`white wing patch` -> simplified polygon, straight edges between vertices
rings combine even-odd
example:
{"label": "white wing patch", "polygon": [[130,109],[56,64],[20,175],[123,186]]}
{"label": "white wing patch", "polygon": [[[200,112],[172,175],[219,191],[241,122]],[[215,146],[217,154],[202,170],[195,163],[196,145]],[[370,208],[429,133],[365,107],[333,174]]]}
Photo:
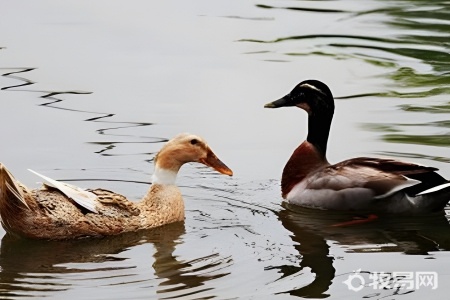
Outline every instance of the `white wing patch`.
{"label": "white wing patch", "polygon": [[385,198],[392,195],[397,192],[408,187],[409,187],[417,184],[421,182],[418,180],[412,179],[405,177],[407,180],[403,183],[396,186],[387,192],[381,195],[375,196],[374,199],[380,199]]}
{"label": "white wing patch", "polygon": [[83,207],[94,213],[98,213],[97,208],[96,210],[97,197],[94,193],[87,191],[83,189],[66,183],[60,182],[45,176],[34,171],[30,169],[27,169],[31,172],[45,180],[44,184],[59,190],[65,195]]}
{"label": "white wing patch", "polygon": [[450,182],[448,183],[447,183],[440,185],[434,187],[421,192],[416,195],[422,195],[438,191],[444,189],[448,187],[450,187]]}

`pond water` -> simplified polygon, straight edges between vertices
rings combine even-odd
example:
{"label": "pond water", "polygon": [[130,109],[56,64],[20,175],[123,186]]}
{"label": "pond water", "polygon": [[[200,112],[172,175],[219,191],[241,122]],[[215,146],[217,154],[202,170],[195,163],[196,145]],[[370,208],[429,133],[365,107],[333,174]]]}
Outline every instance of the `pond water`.
{"label": "pond water", "polygon": [[296,109],[267,110],[262,105],[287,93],[300,81],[314,77],[328,83],[336,98],[336,110],[330,138],[328,160],[334,162],[360,155],[389,156],[439,168],[442,175],[450,178],[450,5],[448,1],[397,0],[339,1],[205,1],[129,1],[107,0],[87,1],[27,0],[2,2],[0,14],[0,104],[0,159],[22,183],[35,188],[38,180],[27,168],[84,187],[100,187],[117,191],[136,201],[147,191],[153,169],[153,157],[166,140],[183,131],[203,135],[219,157],[236,173],[231,179],[196,164],[184,166],[178,179],[186,204],[186,222],[162,227],[156,230],[103,239],[59,242],[12,241],[1,228],[0,297],[5,300],[26,297],[65,299],[280,299],[311,298],[356,299],[446,299],[450,291],[450,229],[448,213],[410,218],[383,217],[366,225],[347,227],[331,226],[355,215],[295,208],[282,204],[279,185],[282,169],[293,150],[306,137],[306,113]]}

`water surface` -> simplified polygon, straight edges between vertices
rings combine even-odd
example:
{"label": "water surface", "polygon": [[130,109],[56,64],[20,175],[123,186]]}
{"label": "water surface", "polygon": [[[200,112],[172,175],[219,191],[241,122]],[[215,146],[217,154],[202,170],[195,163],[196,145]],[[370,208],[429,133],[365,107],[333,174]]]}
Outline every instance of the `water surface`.
{"label": "water surface", "polygon": [[[232,179],[195,164],[184,166],[178,179],[186,204],[186,221],[152,230],[106,239],[59,242],[20,241],[3,235],[0,251],[0,296],[6,299],[29,297],[63,299],[269,299],[324,298],[337,299],[443,299],[448,294],[450,231],[447,214],[416,217],[382,218],[366,225],[346,227],[332,226],[361,216],[297,208],[282,204],[279,188],[280,173],[291,152],[306,137],[306,113],[293,109],[265,110],[262,105],[283,95],[303,79],[314,78],[327,82],[336,98],[336,110],[330,138],[328,159],[333,162],[359,155],[388,156],[437,167],[446,178],[450,177],[450,100],[449,3],[444,1],[233,1],[64,1],[45,0],[7,2],[0,11],[0,43],[1,161],[24,183],[35,188],[37,179],[26,168],[85,187],[99,187],[115,190],[137,201],[148,189],[155,154],[166,140],[183,131],[203,135],[220,158],[236,172]],[[421,286],[410,289],[397,289],[392,281],[383,289],[371,284],[375,273],[391,276],[396,273],[436,272],[439,287]],[[357,271],[365,283],[356,293],[342,283]]]}

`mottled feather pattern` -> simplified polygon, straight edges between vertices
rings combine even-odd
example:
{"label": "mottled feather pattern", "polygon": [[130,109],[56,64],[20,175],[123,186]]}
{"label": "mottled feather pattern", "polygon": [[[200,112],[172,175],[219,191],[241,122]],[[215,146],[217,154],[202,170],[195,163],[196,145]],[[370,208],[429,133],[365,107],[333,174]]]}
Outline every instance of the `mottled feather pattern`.
{"label": "mottled feather pattern", "polygon": [[22,194],[22,190],[24,187],[17,183],[13,176],[6,168],[1,162],[0,165],[0,197],[8,197],[10,193],[12,198],[16,199],[12,205],[19,205],[21,204],[28,208],[29,207],[24,198]]}
{"label": "mottled feather pattern", "polygon": [[56,189],[60,191],[68,197],[80,205],[92,212],[97,212],[97,207],[98,201],[96,195],[90,192],[76,186],[61,182],[55,180],[30,169],[29,171],[40,177],[44,180],[44,187],[51,187]]}
{"label": "mottled feather pattern", "polygon": [[[52,239],[58,239],[92,237],[110,235],[116,235],[120,233],[152,228],[169,223],[184,220],[184,206],[182,197],[176,186],[171,186],[169,192],[157,185],[152,185],[147,195],[151,195],[138,204],[127,199],[122,195],[103,189],[96,189],[90,191],[98,196],[97,213],[89,211],[57,189],[52,187],[46,187],[30,191],[26,190],[22,191],[23,196],[34,209],[26,208],[19,199],[15,200],[15,195],[7,194],[6,198],[2,193],[0,200],[0,211],[5,229],[11,234],[29,238]],[[17,182],[13,182],[17,187],[22,186]]]}
{"label": "mottled feather pattern", "polygon": [[8,234],[35,239],[49,239],[53,240],[108,236],[148,229],[175,222],[183,221],[185,215],[183,199],[181,193],[175,183],[176,175],[183,164],[189,162],[199,162],[211,167],[221,173],[231,176],[233,172],[222,162],[215,155],[203,139],[195,135],[187,134],[180,134],[165,145],[158,154],[155,164],[155,170],[159,170],[159,174],[170,174],[162,184],[159,179],[151,185],[148,191],[140,201],[134,202],[122,195],[105,189],[86,190],[69,184],[57,181],[33,171],[33,173],[45,180],[41,189],[29,190],[23,185],[16,181],[9,171],[0,163],[0,213],[3,225]]}
{"label": "mottled feather pattern", "polygon": [[87,190],[97,195],[97,200],[104,205],[115,205],[125,210],[129,211],[132,215],[136,216],[139,215],[140,211],[136,204],[130,201],[124,196],[120,194],[108,190],[102,189],[96,189],[92,190]]}

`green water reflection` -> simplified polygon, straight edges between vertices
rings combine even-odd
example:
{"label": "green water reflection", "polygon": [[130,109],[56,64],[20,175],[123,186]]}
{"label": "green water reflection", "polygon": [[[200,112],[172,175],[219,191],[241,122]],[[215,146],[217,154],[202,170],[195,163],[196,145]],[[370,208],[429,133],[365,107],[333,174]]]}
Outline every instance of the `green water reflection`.
{"label": "green water reflection", "polygon": [[[290,57],[319,55],[333,57],[337,59],[358,59],[366,63],[387,69],[382,76],[389,80],[389,84],[384,87],[384,91],[361,93],[342,96],[336,99],[351,99],[367,97],[400,99],[405,98],[415,98],[422,99],[421,104],[402,104],[398,106],[406,112],[442,114],[443,120],[435,122],[424,122],[415,126],[436,127],[432,134],[418,134],[400,129],[403,124],[366,124],[364,128],[382,133],[382,139],[387,142],[449,147],[450,143],[449,121],[450,105],[446,96],[450,94],[450,22],[450,3],[446,1],[435,1],[411,0],[409,1],[379,1],[381,8],[359,9],[352,6],[342,9],[337,9],[342,2],[336,2],[335,9],[325,9],[320,5],[311,6],[311,2],[301,2],[296,6],[285,7],[265,5],[256,5],[262,9],[282,9],[300,13],[309,12],[324,16],[342,15],[343,21],[364,18],[384,28],[378,37],[375,32],[367,35],[343,34],[330,34],[326,32],[319,32],[312,34],[284,36],[266,40],[256,39],[242,39],[241,42],[268,44],[293,43],[295,51],[286,50],[283,54]],[[410,118],[417,119],[416,115]]]}

